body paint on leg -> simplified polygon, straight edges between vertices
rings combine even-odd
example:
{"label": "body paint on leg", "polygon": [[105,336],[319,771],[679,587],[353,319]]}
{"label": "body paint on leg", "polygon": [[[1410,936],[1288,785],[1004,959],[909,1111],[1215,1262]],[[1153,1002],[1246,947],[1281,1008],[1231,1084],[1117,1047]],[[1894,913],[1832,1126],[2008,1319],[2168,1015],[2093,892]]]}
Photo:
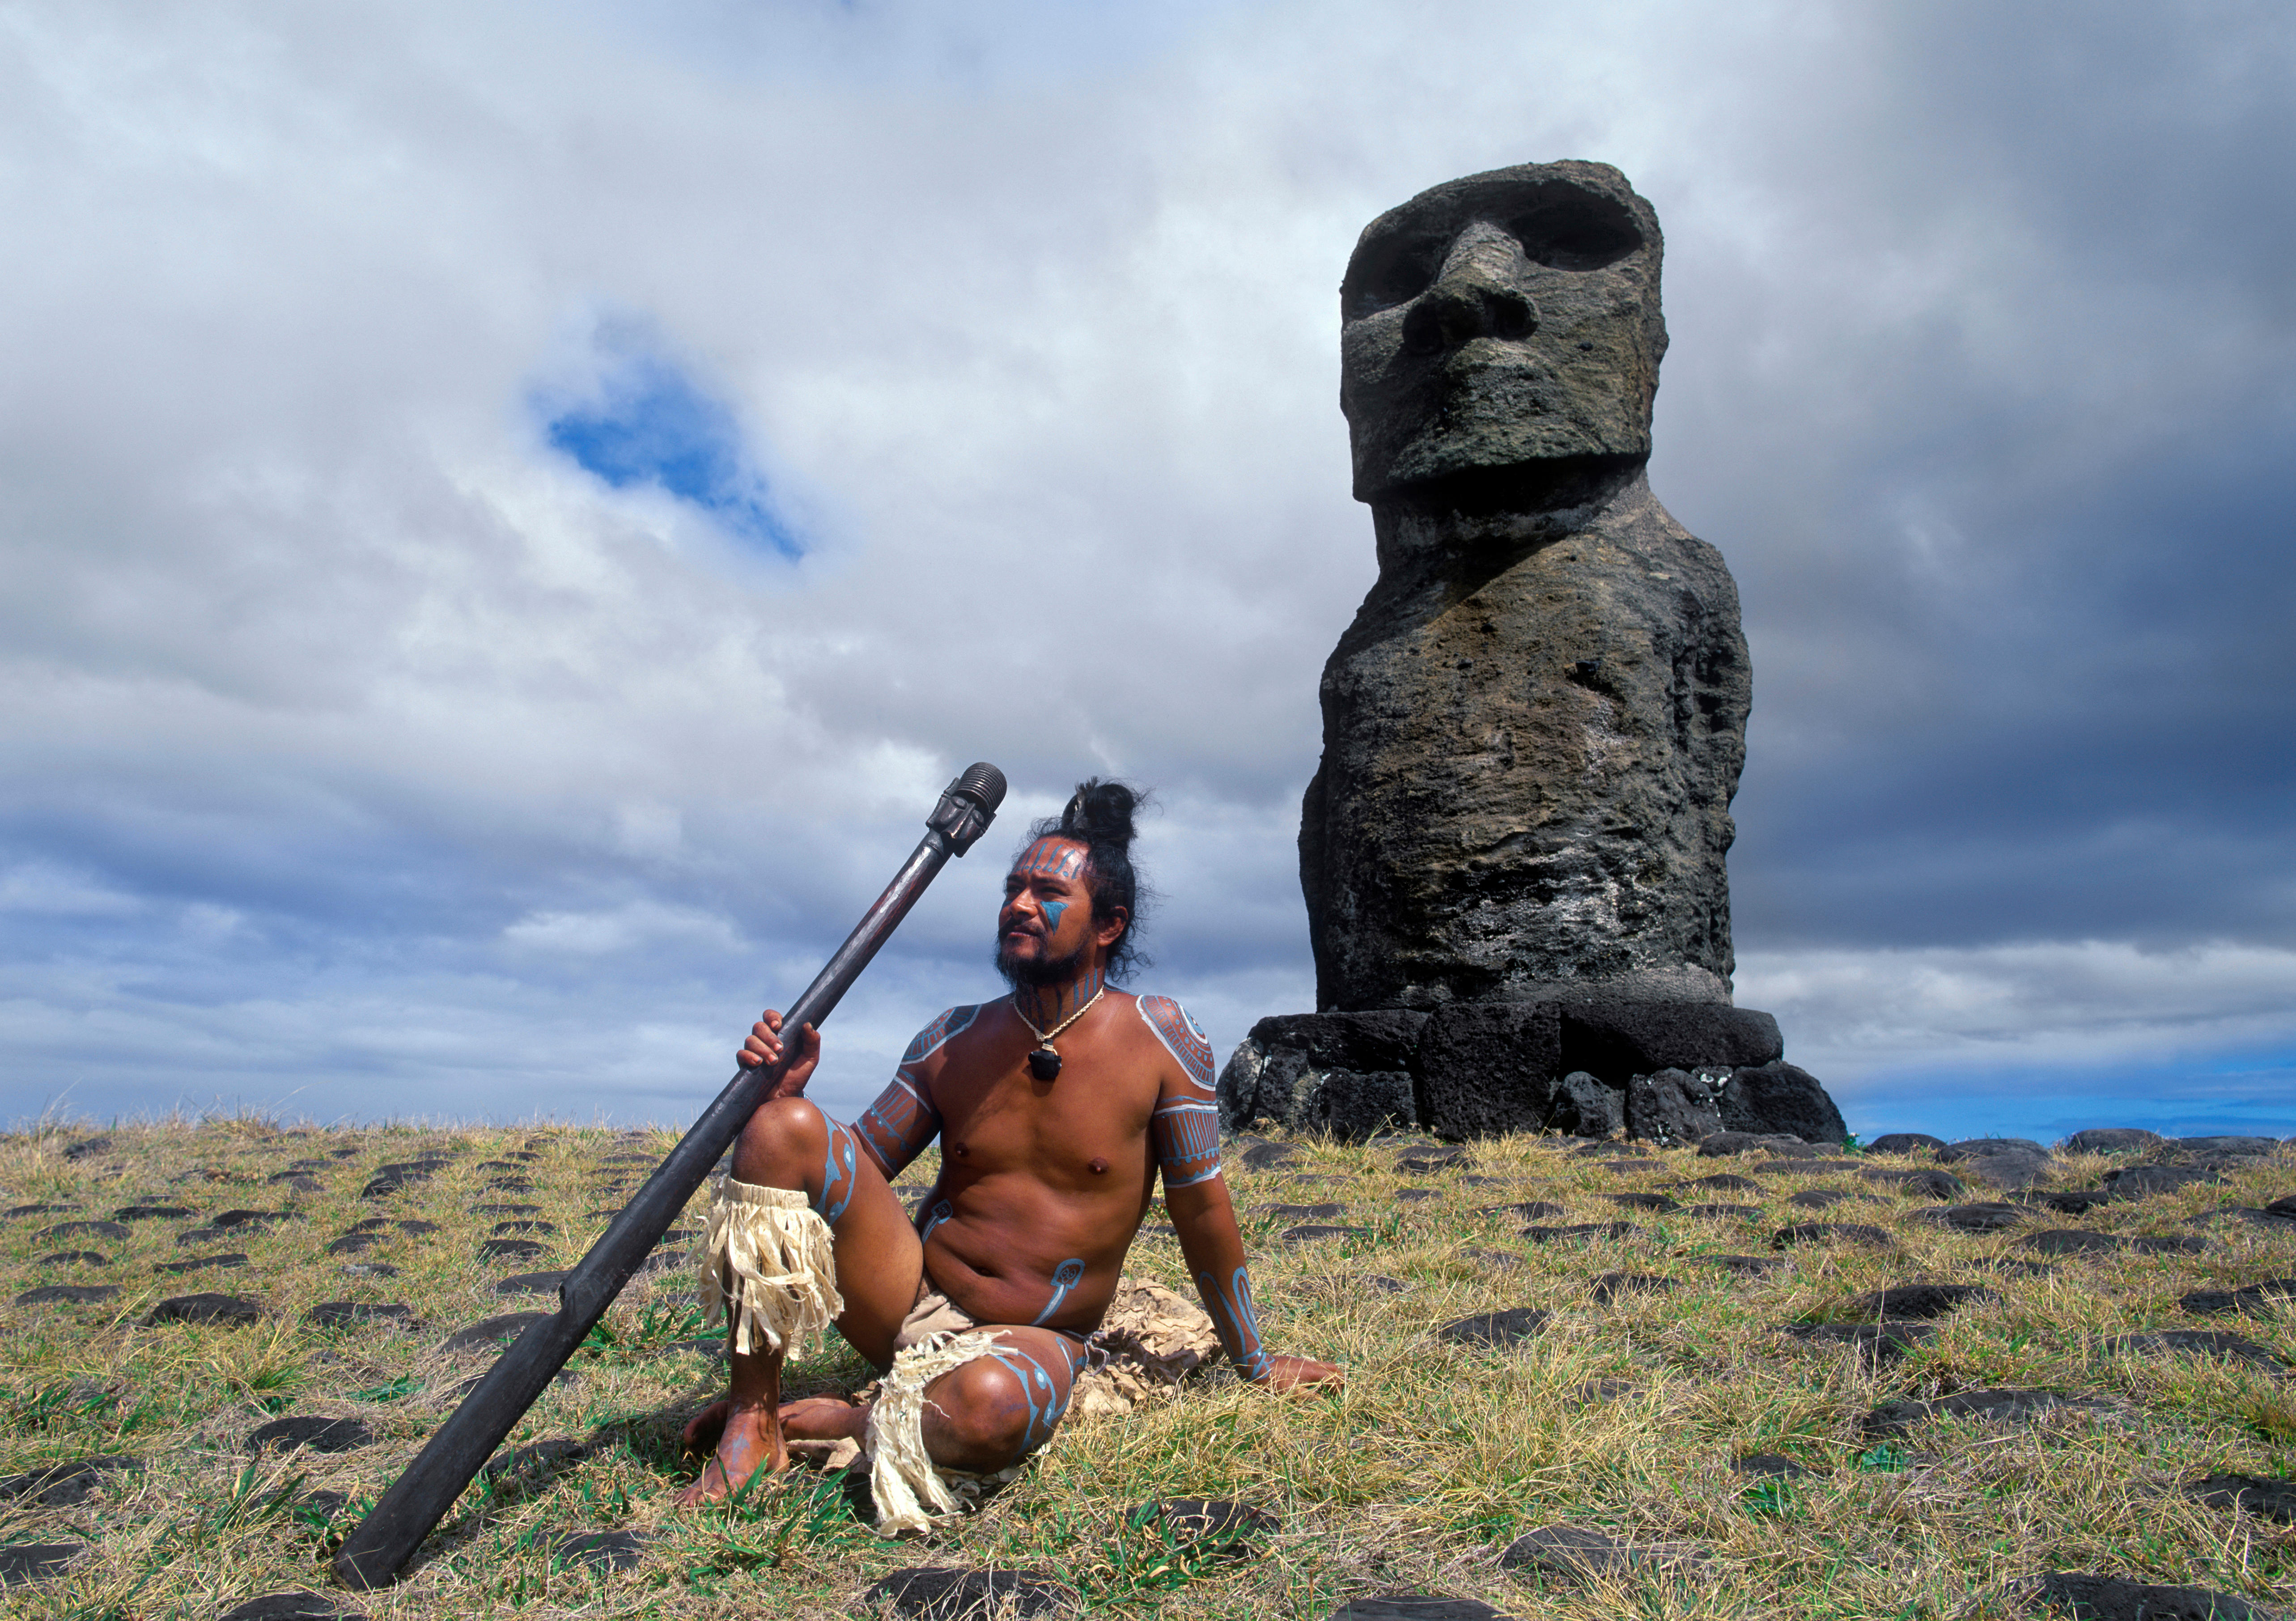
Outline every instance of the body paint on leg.
{"label": "body paint on leg", "polygon": [[1015,1462],[1050,1439],[1066,1411],[1082,1355],[1081,1350],[1067,1350],[1067,1381],[1057,1381],[1031,1354],[1016,1347],[999,1344],[990,1355],[1021,1382],[1029,1418],[1020,1448],[1010,1461]]}
{"label": "body paint on leg", "polygon": [[821,1191],[812,1202],[814,1210],[832,1228],[843,1213],[857,1187],[857,1150],[852,1134],[847,1127],[832,1123],[829,1131]]}

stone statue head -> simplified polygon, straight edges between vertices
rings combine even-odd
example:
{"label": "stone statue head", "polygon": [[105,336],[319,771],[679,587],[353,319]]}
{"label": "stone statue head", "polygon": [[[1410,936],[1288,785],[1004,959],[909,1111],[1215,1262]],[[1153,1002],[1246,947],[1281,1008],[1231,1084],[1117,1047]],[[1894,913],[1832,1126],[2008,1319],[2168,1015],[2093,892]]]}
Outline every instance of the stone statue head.
{"label": "stone statue head", "polygon": [[1660,235],[1653,209],[1610,165],[1571,161],[1501,168],[1439,184],[1374,220],[1363,232],[1342,281],[1342,410],[1349,423],[1356,498],[1385,501],[1458,475],[1517,470],[1529,474],[1574,458],[1644,459],[1649,455],[1652,405],[1667,339],[1660,305]]}

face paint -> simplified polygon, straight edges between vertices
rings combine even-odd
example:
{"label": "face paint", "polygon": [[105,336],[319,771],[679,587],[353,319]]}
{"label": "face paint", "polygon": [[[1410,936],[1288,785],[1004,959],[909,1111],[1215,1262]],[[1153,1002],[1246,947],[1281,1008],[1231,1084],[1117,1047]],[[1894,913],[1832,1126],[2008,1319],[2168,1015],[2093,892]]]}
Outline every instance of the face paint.
{"label": "face paint", "polygon": [[1046,901],[1040,904],[1040,909],[1045,918],[1047,935],[1057,931],[1062,918],[1070,903],[1055,901]]}
{"label": "face paint", "polygon": [[1087,857],[1083,845],[1062,838],[1049,836],[1033,842],[1016,863],[1013,872],[1027,876],[1073,880],[1080,876]]}

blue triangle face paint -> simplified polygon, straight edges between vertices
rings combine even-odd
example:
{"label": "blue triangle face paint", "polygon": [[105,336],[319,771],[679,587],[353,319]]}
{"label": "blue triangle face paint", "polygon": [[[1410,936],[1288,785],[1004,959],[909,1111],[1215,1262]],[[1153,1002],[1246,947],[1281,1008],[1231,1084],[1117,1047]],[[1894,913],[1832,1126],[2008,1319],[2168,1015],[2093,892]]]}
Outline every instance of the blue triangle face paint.
{"label": "blue triangle face paint", "polygon": [[1048,901],[1041,903],[1041,909],[1045,916],[1047,934],[1055,932],[1060,925],[1061,919],[1070,903]]}

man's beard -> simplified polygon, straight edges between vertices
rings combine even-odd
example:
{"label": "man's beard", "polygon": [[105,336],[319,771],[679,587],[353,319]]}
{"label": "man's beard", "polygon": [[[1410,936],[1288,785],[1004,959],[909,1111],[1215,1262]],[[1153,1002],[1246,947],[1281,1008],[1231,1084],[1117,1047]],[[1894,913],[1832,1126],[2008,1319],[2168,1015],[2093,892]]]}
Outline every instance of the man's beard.
{"label": "man's beard", "polygon": [[994,961],[998,972],[1014,988],[1039,989],[1069,983],[1076,978],[1084,962],[1086,948],[1083,943],[1065,956],[1024,961],[1018,957],[1009,937],[1001,936]]}

